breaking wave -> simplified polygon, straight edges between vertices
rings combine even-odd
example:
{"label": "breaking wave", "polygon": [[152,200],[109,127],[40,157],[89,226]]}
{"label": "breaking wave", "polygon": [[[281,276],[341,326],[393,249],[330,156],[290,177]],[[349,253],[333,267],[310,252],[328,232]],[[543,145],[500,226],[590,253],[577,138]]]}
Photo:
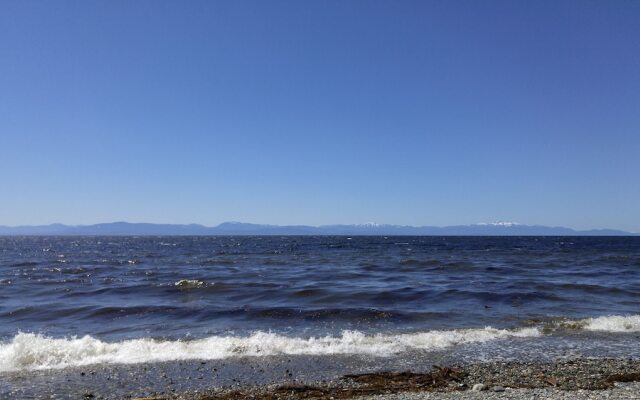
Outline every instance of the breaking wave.
{"label": "breaking wave", "polygon": [[621,332],[640,332],[640,315],[632,315],[630,316],[606,316],[594,318],[588,318],[581,321],[584,325],[582,329],[590,331]]}
{"label": "breaking wave", "polygon": [[[105,342],[88,335],[81,337],[55,338],[33,333],[19,333],[10,340],[0,343],[0,372],[61,368],[100,364],[127,364],[181,360],[210,360],[242,356],[359,354],[384,357],[412,350],[432,351],[445,349],[457,345],[471,344],[511,338],[531,338],[543,336],[543,327],[530,327],[510,330],[487,327],[482,329],[465,329],[395,334],[383,334],[367,335],[359,331],[343,331],[340,336],[290,337],[271,332],[258,331],[249,336],[214,336],[193,340],[160,340],[148,338],[133,339],[116,342]],[[613,332],[640,332],[640,315],[620,316],[612,315],[563,322],[562,326],[585,331]]]}
{"label": "breaking wave", "polygon": [[52,338],[32,333],[19,333],[10,341],[0,344],[0,372],[71,367],[95,364],[123,364],[198,359],[220,359],[237,356],[304,355],[363,354],[378,356],[388,356],[410,350],[438,350],[457,345],[517,337],[521,338],[541,336],[538,328],[526,328],[515,330],[487,328],[481,329],[418,332],[420,333],[366,335],[358,331],[343,331],[340,336],[329,336],[304,338],[284,336],[269,332],[260,331],[246,337],[226,336],[216,336],[195,340],[164,341],[145,338],[109,343],[90,336],[66,338]]}

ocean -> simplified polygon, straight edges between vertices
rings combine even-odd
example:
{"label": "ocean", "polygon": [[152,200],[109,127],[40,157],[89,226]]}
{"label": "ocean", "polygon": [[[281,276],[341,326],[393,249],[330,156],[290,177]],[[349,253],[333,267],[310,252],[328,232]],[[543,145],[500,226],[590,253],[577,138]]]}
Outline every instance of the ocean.
{"label": "ocean", "polygon": [[[93,237],[0,237],[0,397],[47,398],[53,394],[74,396],[84,388],[82,381],[68,378],[71,371],[88,367],[94,370],[131,371],[141,365],[160,365],[169,370],[194,368],[201,362],[247,364],[269,362],[314,362],[315,368],[304,376],[330,377],[342,371],[385,365],[399,368],[445,360],[497,360],[569,357],[573,356],[640,358],[640,237],[349,237],[343,236]],[[115,388],[103,380],[90,384],[118,396],[142,390],[140,384],[124,381]],[[213,385],[208,382],[181,383],[179,390]],[[163,384],[147,377],[148,390],[159,390]],[[222,376],[214,384],[223,384],[233,378]]]}

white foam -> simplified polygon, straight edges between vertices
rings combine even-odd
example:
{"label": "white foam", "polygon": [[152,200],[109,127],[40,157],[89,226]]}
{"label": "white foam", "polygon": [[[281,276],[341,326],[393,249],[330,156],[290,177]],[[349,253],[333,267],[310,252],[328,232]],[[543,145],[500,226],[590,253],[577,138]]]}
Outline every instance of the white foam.
{"label": "white foam", "polygon": [[581,321],[584,325],[583,330],[594,331],[619,332],[640,332],[640,315],[632,315],[630,316],[606,316],[594,318],[588,318]]}
{"label": "white foam", "polygon": [[343,331],[341,336],[331,336],[306,338],[288,337],[268,332],[257,332],[248,337],[214,336],[198,340],[182,341],[162,341],[145,338],[112,343],[104,342],[90,336],[57,339],[31,333],[19,333],[10,341],[0,344],[0,371],[9,371],[60,368],[104,363],[121,364],[196,359],[220,359],[237,356],[262,356],[283,354],[298,355],[365,354],[377,356],[387,356],[410,350],[437,350],[461,344],[482,342],[513,337],[535,337],[541,334],[537,328],[528,328],[516,330],[501,330],[488,327],[483,329],[475,329],[444,331],[435,331],[390,335],[366,335],[357,331]]}
{"label": "white foam", "polygon": [[191,280],[183,279],[174,283],[174,287],[175,286],[179,288],[187,289],[200,288],[206,286],[206,283],[202,281],[196,280]]}

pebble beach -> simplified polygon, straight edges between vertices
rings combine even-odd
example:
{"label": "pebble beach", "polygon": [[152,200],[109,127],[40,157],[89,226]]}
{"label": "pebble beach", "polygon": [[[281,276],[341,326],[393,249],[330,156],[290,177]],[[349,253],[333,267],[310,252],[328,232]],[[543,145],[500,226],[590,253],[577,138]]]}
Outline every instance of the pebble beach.
{"label": "pebble beach", "polygon": [[135,400],[221,400],[244,399],[264,400],[333,399],[385,400],[460,399],[609,399],[640,399],[640,364],[639,360],[603,359],[578,359],[554,363],[531,363],[527,362],[489,363],[444,367],[435,365],[427,372],[379,372],[344,376],[339,379],[327,382],[285,384],[171,394],[159,394],[135,398]]}

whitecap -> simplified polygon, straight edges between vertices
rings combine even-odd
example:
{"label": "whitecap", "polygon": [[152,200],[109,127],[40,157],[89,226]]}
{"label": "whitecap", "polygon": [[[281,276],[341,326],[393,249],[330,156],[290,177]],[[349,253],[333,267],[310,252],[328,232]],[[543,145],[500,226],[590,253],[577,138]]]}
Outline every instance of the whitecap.
{"label": "whitecap", "polygon": [[191,280],[183,279],[174,283],[174,286],[184,289],[189,289],[205,287],[206,283],[202,281],[196,280]]}

